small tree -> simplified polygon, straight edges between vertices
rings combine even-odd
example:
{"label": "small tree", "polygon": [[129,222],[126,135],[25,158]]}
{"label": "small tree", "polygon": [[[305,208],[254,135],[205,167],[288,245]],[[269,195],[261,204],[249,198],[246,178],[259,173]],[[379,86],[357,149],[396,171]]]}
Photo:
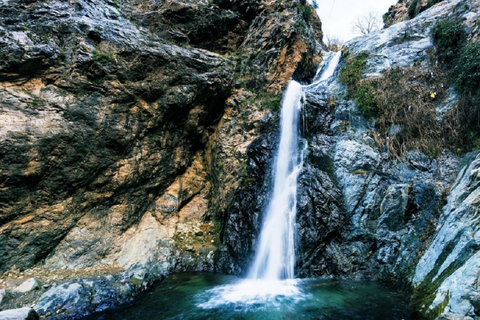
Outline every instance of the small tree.
{"label": "small tree", "polygon": [[383,26],[382,20],[381,18],[377,13],[373,12],[369,12],[369,13],[363,16],[358,17],[355,21],[352,28],[353,32],[358,33],[365,35],[369,34],[375,31],[380,30]]}

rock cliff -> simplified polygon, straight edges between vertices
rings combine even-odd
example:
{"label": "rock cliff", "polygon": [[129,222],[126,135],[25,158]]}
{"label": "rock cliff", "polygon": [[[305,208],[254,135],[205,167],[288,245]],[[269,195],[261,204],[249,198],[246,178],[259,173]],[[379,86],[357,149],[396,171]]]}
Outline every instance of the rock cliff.
{"label": "rock cliff", "polygon": [[[248,146],[275,115],[270,109],[290,78],[307,79],[311,77],[321,45],[320,23],[310,6],[303,1],[288,2],[235,0],[201,1],[101,1],[69,0],[40,1],[12,0],[0,3],[0,262],[3,286],[10,290],[23,279],[36,276],[43,283],[36,295],[50,288],[35,307],[41,316],[64,318],[91,313],[128,300],[133,294],[174,270],[215,270],[221,225],[227,208],[231,206],[239,185],[247,184],[245,173]],[[9,297],[0,308],[15,306],[16,297]],[[80,301],[74,308],[68,298],[74,296]],[[94,282],[87,280],[99,276]]]}

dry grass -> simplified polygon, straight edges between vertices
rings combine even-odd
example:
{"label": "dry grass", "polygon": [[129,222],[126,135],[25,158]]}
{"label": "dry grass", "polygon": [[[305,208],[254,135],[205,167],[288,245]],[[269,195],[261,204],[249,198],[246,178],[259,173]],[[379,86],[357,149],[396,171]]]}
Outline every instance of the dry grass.
{"label": "dry grass", "polygon": [[409,68],[395,68],[390,70],[381,77],[360,80],[359,87],[372,88],[373,98],[378,107],[379,113],[375,123],[376,131],[374,138],[380,148],[386,147],[390,155],[399,157],[409,150],[418,149],[433,157],[437,155],[442,151],[446,144],[443,125],[436,120],[436,105],[445,95],[444,85],[445,81],[443,74],[438,70],[423,69],[416,67]]}

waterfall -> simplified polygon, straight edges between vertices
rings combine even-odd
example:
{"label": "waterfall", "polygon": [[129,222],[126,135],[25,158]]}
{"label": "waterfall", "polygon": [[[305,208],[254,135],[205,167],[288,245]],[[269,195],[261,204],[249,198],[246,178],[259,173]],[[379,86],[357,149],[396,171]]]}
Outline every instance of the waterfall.
{"label": "waterfall", "polygon": [[321,76],[320,77],[318,81],[314,81],[314,83],[325,81],[330,79],[334,74],[340,61],[341,57],[341,51],[331,53],[331,56],[326,65],[326,67],[322,68]]}
{"label": "waterfall", "polygon": [[302,165],[302,161],[298,159],[298,138],[299,116],[303,94],[302,86],[297,82],[292,80],[287,87],[282,104],[280,132],[280,139],[273,169],[273,191],[267,209],[260,235],[258,248],[249,275],[250,279],[265,279],[272,280],[291,279],[294,275],[295,254],[294,247],[294,232],[296,209],[297,177]]}
{"label": "waterfall", "polygon": [[280,137],[272,169],[273,181],[271,197],[265,210],[262,227],[259,235],[256,253],[248,274],[248,278],[231,285],[218,286],[204,292],[209,298],[204,302],[198,303],[197,306],[205,309],[216,308],[222,305],[234,304],[238,307],[243,306],[253,306],[270,303],[276,305],[304,299],[305,297],[297,285],[298,279],[294,279],[295,252],[295,224],[297,200],[297,177],[303,165],[303,155],[307,148],[307,142],[301,143],[303,149],[299,150],[299,117],[304,97],[304,90],[316,90],[307,88],[327,83],[334,74],[340,58],[340,53],[328,53],[324,64],[319,69],[313,83],[307,86],[303,86],[292,80],[287,87],[282,102],[280,130]]}
{"label": "waterfall", "polygon": [[325,58],[325,63],[321,65],[318,69],[314,78],[311,84],[304,86],[306,88],[314,87],[321,83],[328,81],[334,75],[341,58],[341,51],[336,52],[329,52]]}
{"label": "waterfall", "polygon": [[292,80],[288,85],[282,101],[280,133],[280,140],[273,168],[273,192],[267,207],[257,249],[254,260],[248,275],[249,279],[260,279],[273,280],[292,279],[294,275],[295,255],[295,223],[297,200],[297,177],[303,165],[303,152],[306,148],[306,142],[304,149],[299,156],[298,147],[299,115],[304,94],[304,88],[324,82],[332,77],[340,60],[341,52],[329,53],[326,64],[319,68],[313,84],[304,87],[297,82]]}

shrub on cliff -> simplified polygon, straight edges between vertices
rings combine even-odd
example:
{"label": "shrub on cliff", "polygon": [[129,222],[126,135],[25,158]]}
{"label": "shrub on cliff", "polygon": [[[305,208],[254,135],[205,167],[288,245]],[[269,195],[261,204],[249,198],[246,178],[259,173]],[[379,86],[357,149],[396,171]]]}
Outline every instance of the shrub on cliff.
{"label": "shrub on cliff", "polygon": [[432,29],[431,34],[435,47],[435,52],[437,60],[447,73],[450,85],[454,86],[459,95],[457,108],[452,109],[447,118],[449,125],[447,135],[449,138],[449,144],[452,149],[460,153],[480,148],[480,44],[477,43],[467,44],[467,34],[461,21],[457,19],[445,19],[437,21]]}
{"label": "shrub on cliff", "polygon": [[408,15],[410,19],[414,18],[416,14],[416,10],[418,3],[418,1],[417,0],[413,0],[409,6],[408,9]]}
{"label": "shrub on cliff", "polygon": [[363,52],[357,55],[353,55],[346,51],[343,54],[344,65],[341,68],[339,78],[343,84],[347,85],[348,95],[352,96],[356,90],[359,82],[363,76],[363,72],[365,69],[367,64],[368,52]]}
{"label": "shrub on cliff", "polygon": [[457,67],[457,71],[455,78],[455,87],[457,91],[463,94],[467,94],[476,96],[480,96],[480,43],[475,43],[466,46],[462,49],[458,58]]}
{"label": "shrub on cliff", "polygon": [[456,113],[458,123],[464,151],[471,149],[476,149],[480,148],[480,44],[476,43],[465,46],[461,51],[458,58],[456,66],[456,72],[452,74],[451,80],[459,94],[459,100],[458,109]]}
{"label": "shrub on cliff", "polygon": [[444,94],[444,88],[436,85],[444,80],[440,72],[418,68],[395,68],[388,71],[382,76],[369,78],[363,78],[363,72],[366,67],[368,54],[362,53],[356,56],[346,53],[344,57],[345,64],[341,67],[340,81],[347,85],[347,97],[355,99],[358,109],[362,115],[368,118],[374,118],[376,131],[374,135],[377,145],[381,148],[385,147],[390,155],[398,157],[413,149],[419,149],[431,156],[435,156],[445,147],[445,141],[441,124],[437,122],[435,110],[436,106],[432,95],[441,98]]}
{"label": "shrub on cliff", "polygon": [[443,20],[438,20],[431,30],[431,35],[435,45],[436,53],[439,62],[448,68],[455,64],[459,52],[466,42],[466,33],[460,19],[441,19]]}
{"label": "shrub on cliff", "polygon": [[411,150],[418,149],[430,156],[437,156],[445,146],[442,124],[436,120],[436,103],[432,95],[440,99],[444,96],[444,88],[438,84],[443,81],[441,73],[437,70],[428,70],[417,67],[409,68],[394,68],[388,71],[381,77],[369,80],[376,83],[375,97],[381,109],[381,113],[375,122],[376,132],[376,141],[379,146],[385,146],[390,154],[398,157]]}
{"label": "shrub on cliff", "polygon": [[357,55],[352,55],[347,52],[343,53],[344,64],[341,68],[339,77],[340,81],[347,86],[347,96],[352,99],[355,99],[360,112],[365,116],[369,118],[377,116],[380,112],[378,104],[375,98],[375,91],[371,84],[361,81],[363,77],[363,73],[367,64],[368,52],[363,52]]}

